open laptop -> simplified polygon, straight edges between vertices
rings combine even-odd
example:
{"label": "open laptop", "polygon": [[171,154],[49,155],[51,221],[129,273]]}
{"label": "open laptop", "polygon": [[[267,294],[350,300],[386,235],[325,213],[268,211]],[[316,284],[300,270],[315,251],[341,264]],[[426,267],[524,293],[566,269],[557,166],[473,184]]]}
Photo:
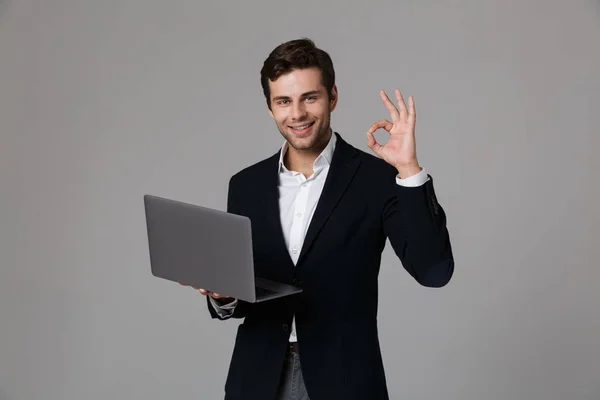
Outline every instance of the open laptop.
{"label": "open laptop", "polygon": [[249,218],[217,210],[146,194],[144,200],[151,269],[152,274],[157,277],[199,288],[252,303],[260,302],[302,292],[301,288],[255,276],[252,245],[251,222]]}

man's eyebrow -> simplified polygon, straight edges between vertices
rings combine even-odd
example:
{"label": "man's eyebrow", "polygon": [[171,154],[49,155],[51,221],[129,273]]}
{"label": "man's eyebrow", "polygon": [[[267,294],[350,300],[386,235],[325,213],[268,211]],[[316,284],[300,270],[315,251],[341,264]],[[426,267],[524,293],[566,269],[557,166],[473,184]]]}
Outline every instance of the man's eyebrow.
{"label": "man's eyebrow", "polygon": [[302,94],[302,97],[304,97],[312,95],[317,95],[321,93],[317,90],[313,90]]}
{"label": "man's eyebrow", "polygon": [[[301,97],[304,97],[314,95],[318,95],[321,93],[317,90],[311,90],[313,91],[309,91],[302,94]],[[288,96],[277,96],[273,98],[274,101],[279,100],[288,100],[291,98]]]}

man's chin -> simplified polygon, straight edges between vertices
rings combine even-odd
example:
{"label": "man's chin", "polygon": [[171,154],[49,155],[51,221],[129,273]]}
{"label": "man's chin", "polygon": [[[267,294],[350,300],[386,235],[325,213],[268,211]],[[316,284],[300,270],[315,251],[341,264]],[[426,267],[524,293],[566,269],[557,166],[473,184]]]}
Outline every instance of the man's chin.
{"label": "man's chin", "polygon": [[288,142],[292,148],[293,147],[295,150],[302,151],[309,150],[314,147],[314,143],[313,141],[309,142],[301,140],[293,140],[295,139],[289,140],[288,138]]}

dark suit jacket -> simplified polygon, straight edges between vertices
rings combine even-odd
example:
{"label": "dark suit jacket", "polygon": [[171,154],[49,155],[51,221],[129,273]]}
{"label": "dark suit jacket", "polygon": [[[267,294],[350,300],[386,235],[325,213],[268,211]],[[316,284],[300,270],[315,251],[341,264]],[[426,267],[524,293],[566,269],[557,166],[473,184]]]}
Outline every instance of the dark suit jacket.
{"label": "dark suit jacket", "polygon": [[[244,319],[238,330],[226,384],[226,399],[270,400],[275,398],[289,338],[293,315],[295,315],[301,363],[306,387],[311,400],[372,400],[389,399],[378,337],[377,317],[378,299],[378,276],[382,251],[388,238],[403,267],[424,287],[443,287],[453,275],[454,263],[444,212],[436,199],[432,179],[420,187],[401,187],[395,181],[397,170],[382,160],[351,146],[336,133],[338,140],[324,188],[308,230],[298,263],[294,266],[284,242],[280,220],[278,197],[278,153],[235,174],[229,182],[227,211],[251,218],[256,275],[303,287],[303,293],[289,297],[255,304],[240,301],[232,317]],[[211,305],[207,302],[212,318],[220,318]]]}

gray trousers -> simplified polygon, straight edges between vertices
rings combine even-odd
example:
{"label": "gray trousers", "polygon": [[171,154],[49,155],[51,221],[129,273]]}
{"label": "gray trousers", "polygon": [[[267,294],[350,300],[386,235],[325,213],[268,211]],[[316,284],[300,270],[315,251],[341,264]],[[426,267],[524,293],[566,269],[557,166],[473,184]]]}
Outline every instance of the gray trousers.
{"label": "gray trousers", "polygon": [[300,360],[298,354],[294,354],[288,353],[285,360],[282,374],[276,400],[310,400],[305,387],[300,364]]}

